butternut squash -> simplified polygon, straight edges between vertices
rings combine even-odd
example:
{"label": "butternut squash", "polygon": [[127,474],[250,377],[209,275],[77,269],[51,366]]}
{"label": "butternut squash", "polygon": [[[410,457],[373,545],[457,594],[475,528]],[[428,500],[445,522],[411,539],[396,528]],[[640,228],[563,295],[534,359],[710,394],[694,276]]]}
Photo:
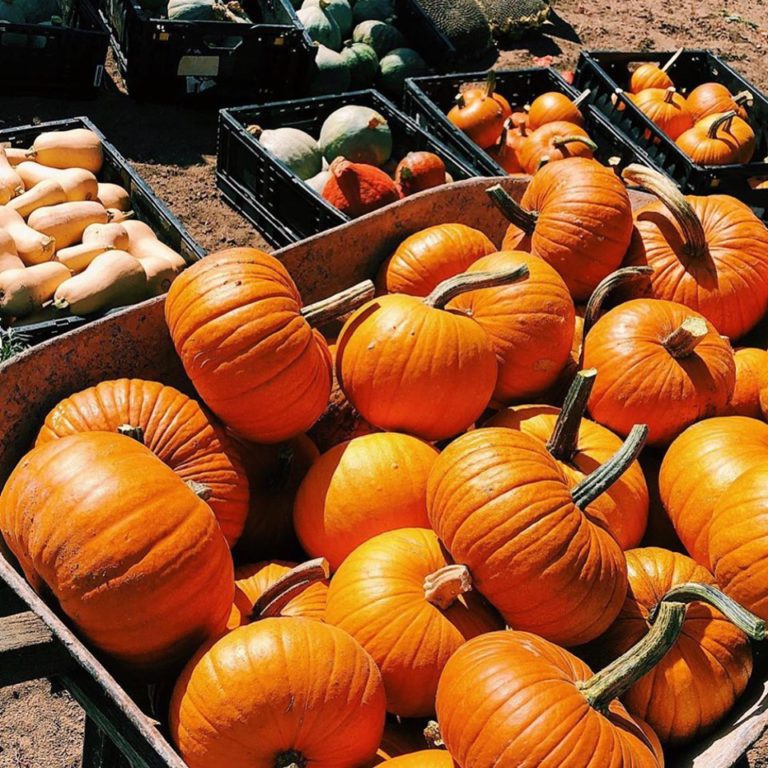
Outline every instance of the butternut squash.
{"label": "butternut squash", "polygon": [[25,220],[35,210],[42,207],[57,205],[67,201],[67,196],[59,181],[52,179],[46,179],[7,203],[7,207],[18,212]]}
{"label": "butternut squash", "polygon": [[60,285],[68,281],[71,275],[65,266],[56,262],[49,262],[25,268],[6,270],[0,274],[0,317],[23,317],[41,309],[44,303],[52,298]]}
{"label": "butternut squash", "polygon": [[123,223],[134,218],[136,214],[131,210],[127,211],[123,211],[113,208],[109,208],[107,211],[109,215],[110,221],[117,223]]}
{"label": "butternut squash", "polygon": [[129,235],[124,225],[119,223],[110,223],[106,224],[93,224],[87,227],[83,234],[82,239],[83,244],[100,244],[111,245],[114,249],[128,251],[130,243]]}
{"label": "butternut squash", "polygon": [[175,278],[179,275],[183,268],[173,264],[162,255],[153,255],[138,260],[145,272],[147,279],[147,283],[150,296],[158,296],[167,292]]}
{"label": "butternut squash", "polygon": [[128,234],[129,242],[127,249],[131,254],[140,259],[158,256],[164,257],[179,271],[185,269],[187,264],[182,256],[159,240],[153,230],[145,222],[136,220],[123,222],[122,226]]}
{"label": "butternut squash", "polygon": [[0,228],[0,272],[10,269],[17,269],[24,268],[24,264],[18,256],[16,246],[12,237],[5,231]]}
{"label": "butternut squash", "polygon": [[8,146],[4,148],[6,153],[7,158],[11,166],[16,167],[22,162],[28,159],[27,154],[28,150],[21,148],[16,148]]}
{"label": "butternut squash", "polygon": [[59,308],[68,308],[75,315],[87,315],[140,301],[148,297],[147,277],[141,263],[127,252],[116,250],[112,250],[98,255],[83,272],[67,280],[59,285],[54,296],[54,304]]}
{"label": "butternut squash", "polygon": [[131,200],[130,195],[126,189],[119,185],[111,183],[98,183],[98,199],[106,209],[115,209],[121,211],[129,211],[131,207]]}
{"label": "butternut squash", "polygon": [[81,273],[95,258],[106,251],[115,250],[115,246],[98,242],[84,243],[59,250],[56,254],[54,260],[65,265],[73,274]]}
{"label": "butternut squash", "polygon": [[0,147],[0,204],[5,204],[14,198],[24,193],[25,189],[24,183],[19,175],[10,164],[5,150]]}
{"label": "butternut squash", "polygon": [[96,133],[87,129],[73,129],[65,131],[44,132],[37,137],[27,154],[29,158],[42,165],[58,169],[70,169],[75,168],[84,169],[96,174],[101,170],[103,163],[103,152],[101,139]]}
{"label": "butternut squash", "polygon": [[109,220],[109,215],[104,207],[98,201],[80,201],[78,202],[69,202],[58,205],[42,207],[32,212],[28,219],[28,225],[37,231],[55,238],[58,248],[65,248],[81,241],[85,229],[92,224],[106,224]]}
{"label": "butternut squash", "polygon": [[66,194],[69,202],[97,200],[98,192],[98,182],[95,175],[88,170],[77,168],[62,170],[47,167],[33,161],[24,161],[15,168],[28,190],[45,180],[55,180],[60,183]]}
{"label": "butternut squash", "polygon": [[56,247],[56,242],[54,238],[36,231],[26,224],[19,213],[7,207],[0,207],[0,229],[4,229],[11,237],[15,244],[17,254],[26,266],[30,266],[49,261],[53,258]]}

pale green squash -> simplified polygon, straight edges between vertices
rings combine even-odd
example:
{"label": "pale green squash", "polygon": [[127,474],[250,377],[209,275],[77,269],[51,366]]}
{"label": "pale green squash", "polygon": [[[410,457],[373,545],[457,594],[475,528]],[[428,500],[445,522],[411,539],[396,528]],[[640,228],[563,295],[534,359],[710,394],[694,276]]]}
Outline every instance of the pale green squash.
{"label": "pale green squash", "polygon": [[319,6],[304,7],[297,12],[297,16],[311,39],[319,44],[336,51],[341,50],[342,40],[341,31],[335,21]]}
{"label": "pale green squash", "polygon": [[348,105],[333,112],[324,122],[320,132],[319,145],[322,152],[327,161],[331,162],[337,157],[342,156],[352,162],[381,166],[389,160],[392,150],[392,134],[386,119],[376,111],[365,106]]}
{"label": "pale green squash", "polygon": [[339,28],[343,39],[351,34],[353,27],[352,9],[348,0],[304,0],[301,8],[312,7],[319,7],[331,18],[335,21]]}
{"label": "pale green squash", "polygon": [[334,51],[323,45],[319,44],[314,64],[309,89],[310,95],[324,95],[341,93],[349,89],[350,83],[350,70],[340,53]]}
{"label": "pale green squash", "polygon": [[415,50],[407,48],[399,48],[389,52],[379,63],[379,74],[377,83],[381,90],[392,96],[399,96],[403,93],[406,78],[417,77],[427,74],[428,68],[421,56]]}
{"label": "pale green squash", "polygon": [[322,170],[322,154],[318,145],[314,138],[305,132],[291,127],[286,127],[269,130],[263,130],[258,126],[249,126],[247,130],[252,135],[273,155],[285,164],[289,169],[303,180],[307,179],[316,175]]}
{"label": "pale green squash", "polygon": [[364,21],[356,26],[353,32],[353,42],[368,44],[372,48],[380,59],[390,51],[398,48],[405,47],[406,43],[404,37],[396,27],[381,21]]}
{"label": "pale green squash", "polygon": [[349,66],[351,78],[351,88],[356,89],[369,87],[375,80],[378,74],[379,66],[379,59],[372,47],[364,43],[354,43],[348,40],[340,53]]}

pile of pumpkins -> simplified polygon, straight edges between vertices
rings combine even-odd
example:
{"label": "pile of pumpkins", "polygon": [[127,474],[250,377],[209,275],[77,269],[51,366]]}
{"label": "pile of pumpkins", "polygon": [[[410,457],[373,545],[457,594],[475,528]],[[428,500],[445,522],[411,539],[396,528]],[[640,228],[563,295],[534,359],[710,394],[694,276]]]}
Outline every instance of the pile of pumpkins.
{"label": "pile of pumpkins", "polygon": [[0,149],[0,318],[6,324],[21,325],[49,320],[64,313],[85,316],[130,304],[164,293],[186,265],[184,258],[161,242],[147,224],[132,218],[130,193],[118,184],[98,182],[103,163],[102,138],[87,128],[39,133],[30,149],[12,148]]}
{"label": "pile of pumpkins", "polygon": [[372,108],[359,105],[347,105],[334,111],[324,120],[317,140],[305,131],[291,127],[265,129],[257,125],[249,125],[246,130],[272,155],[320,196],[351,218],[372,212],[405,196],[441,185],[451,181],[442,158],[430,151],[410,152],[397,162],[393,160],[393,135],[386,118]]}
{"label": "pile of pumpkins", "polygon": [[[618,175],[591,158],[568,158],[542,166],[518,203],[497,184],[487,192],[511,221],[500,247],[467,223],[432,224],[406,238],[380,263],[375,287],[369,280],[307,307],[282,262],[254,249],[231,249],[210,255],[178,276],[164,304],[168,330],[197,400],[161,382],[116,379],[71,395],[53,408],[0,494],[0,531],[33,587],[55,598],[82,636],[133,681],[175,678],[168,718],[170,734],[189,768],[328,765],[353,768],[391,762],[393,768],[662,767],[664,749],[695,740],[724,720],[748,684],[753,664],[750,640],[764,640],[768,606],[768,377],[768,351],[732,348],[768,311],[768,230],[749,208],[728,196],[684,197],[666,177],[636,164]],[[316,448],[305,433],[327,418],[333,402],[337,431]],[[680,539],[646,538],[650,519],[670,521]],[[642,187],[657,198],[633,211],[626,185]]]}
{"label": "pile of pumpkins", "polygon": [[375,86],[392,97],[402,94],[406,78],[427,74],[428,67],[418,52],[408,47],[401,32],[394,24],[396,17],[393,0],[303,0],[297,14],[307,33],[318,46],[313,74],[309,88],[312,95],[332,94]]}

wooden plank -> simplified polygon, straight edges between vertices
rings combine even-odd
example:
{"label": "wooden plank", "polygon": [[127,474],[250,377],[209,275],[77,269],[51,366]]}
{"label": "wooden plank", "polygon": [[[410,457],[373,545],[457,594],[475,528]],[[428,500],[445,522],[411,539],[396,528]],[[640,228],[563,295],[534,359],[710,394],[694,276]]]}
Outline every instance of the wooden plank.
{"label": "wooden plank", "polygon": [[61,644],[55,639],[51,631],[40,618],[30,611],[0,618],[0,686],[11,685],[64,672],[73,666],[72,659]]}
{"label": "wooden plank", "polygon": [[90,717],[86,717],[85,724],[81,768],[128,768],[129,764],[104,732]]}

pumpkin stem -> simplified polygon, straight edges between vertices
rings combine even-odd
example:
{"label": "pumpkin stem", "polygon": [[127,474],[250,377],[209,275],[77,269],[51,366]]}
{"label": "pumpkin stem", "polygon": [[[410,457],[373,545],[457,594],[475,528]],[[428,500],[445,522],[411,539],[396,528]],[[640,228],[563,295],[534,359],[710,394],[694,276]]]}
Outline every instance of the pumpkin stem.
{"label": "pumpkin stem", "polygon": [[452,564],[443,567],[426,577],[423,584],[425,596],[428,602],[443,610],[448,609],[460,595],[471,591],[473,586],[470,572],[466,565]]}
{"label": "pumpkin stem", "polygon": [[693,257],[702,258],[707,254],[707,241],[702,223],[688,200],[669,178],[657,171],[638,164],[629,164],[622,173],[622,178],[626,181],[633,183],[649,191],[659,199],[674,217],[681,230],[683,238],[683,248],[686,254]]}
{"label": "pumpkin stem", "polygon": [[685,319],[678,328],[671,332],[666,338],[662,340],[662,344],[672,356],[677,359],[686,357],[693,353],[696,347],[704,338],[708,332],[706,321],[702,318],[692,316]]}
{"label": "pumpkin stem", "polygon": [[616,482],[636,459],[643,447],[648,434],[648,425],[634,425],[630,431],[621,448],[606,462],[591,473],[572,489],[571,493],[573,501],[578,508],[583,510]]}
{"label": "pumpkin stem", "polygon": [[127,424],[122,424],[117,427],[117,432],[120,434],[131,438],[142,444],[145,444],[145,437],[143,428]]}
{"label": "pumpkin stem", "polygon": [[537,164],[536,171],[537,172],[544,166],[550,162],[552,158],[548,155],[543,155],[539,160]]}
{"label": "pumpkin stem", "polygon": [[580,143],[588,147],[593,152],[597,151],[598,147],[596,143],[587,137],[576,135],[566,135],[568,136],[557,137],[553,139],[552,144],[554,147],[559,149],[564,146],[570,143]]}
{"label": "pumpkin stem", "polygon": [[533,212],[527,211],[505,191],[501,185],[496,184],[485,191],[499,210],[509,221],[517,226],[527,235],[533,234],[537,220],[537,213]]}
{"label": "pumpkin stem", "polygon": [[263,127],[256,125],[251,125],[246,127],[246,132],[253,136],[257,139],[259,139],[263,132]]}
{"label": "pumpkin stem", "polygon": [[427,743],[428,747],[432,749],[441,748],[445,746],[440,729],[440,727],[436,720],[430,720],[424,729],[423,734]]}
{"label": "pumpkin stem", "polygon": [[295,567],[287,573],[261,594],[255,602],[249,618],[250,621],[279,616],[281,612],[290,601],[312,584],[328,579],[330,575],[330,569],[328,561],[324,558],[316,558]]}
{"label": "pumpkin stem", "polygon": [[447,279],[440,283],[435,288],[423,301],[428,306],[442,310],[448,302],[457,296],[470,291],[507,285],[515,282],[528,276],[529,272],[527,265],[519,265],[514,267],[492,271],[478,272],[466,272]]}
{"label": "pumpkin stem", "polygon": [[206,502],[212,497],[213,493],[211,487],[193,480],[188,480],[184,482],[190,490],[202,500]]}
{"label": "pumpkin stem", "polygon": [[301,314],[309,324],[315,327],[321,326],[336,318],[349,313],[374,297],[375,289],[371,280],[365,280],[347,289],[327,298],[301,308]]}
{"label": "pumpkin stem", "polygon": [[666,89],[666,92],[664,98],[664,102],[669,103],[667,104],[673,103],[673,98],[676,92],[676,88],[673,86],[671,86]]}
{"label": "pumpkin stem", "polygon": [[754,100],[753,94],[748,90],[744,90],[735,95],[733,98],[734,103],[740,106],[744,104],[752,104]]}
{"label": "pumpkin stem", "polygon": [[580,424],[585,413],[587,404],[597,373],[596,369],[580,370],[576,375],[567,393],[561,410],[558,416],[551,436],[546,445],[548,452],[557,460],[567,463],[572,460],[577,451]]}
{"label": "pumpkin stem", "polygon": [[718,131],[722,126],[727,132],[730,128],[730,124],[737,115],[736,111],[732,110],[724,113],[712,122],[708,129],[707,135],[709,139],[718,139]]}
{"label": "pumpkin stem", "polygon": [[454,99],[456,106],[460,109],[465,109],[466,105],[465,99],[463,93],[458,93]]}
{"label": "pumpkin stem", "polygon": [[578,686],[582,694],[593,709],[604,712],[614,699],[618,698],[656,665],[674,645],[681,633],[687,608],[685,604],[678,602],[661,602],[656,620],[647,635],[625,653],[602,670]]}
{"label": "pumpkin stem", "polygon": [[487,74],[483,90],[486,98],[493,96],[496,90],[497,82],[496,74],[495,70],[491,69]]}
{"label": "pumpkin stem", "polygon": [[662,72],[667,72],[670,67],[674,64],[684,51],[684,48],[680,48],[670,57],[664,65],[660,68]]}
{"label": "pumpkin stem", "polygon": [[293,750],[279,753],[275,759],[274,768],[305,768],[308,764],[305,758],[300,752]]}

